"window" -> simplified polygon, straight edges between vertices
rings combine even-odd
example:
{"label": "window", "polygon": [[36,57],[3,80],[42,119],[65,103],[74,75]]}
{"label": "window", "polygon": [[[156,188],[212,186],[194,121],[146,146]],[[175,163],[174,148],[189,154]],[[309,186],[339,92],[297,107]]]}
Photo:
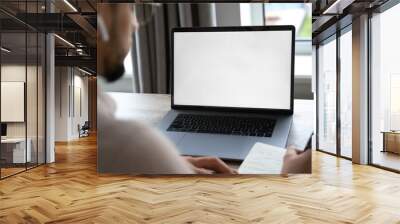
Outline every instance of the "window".
{"label": "window", "polygon": [[311,34],[312,36],[311,9],[311,4],[303,3],[268,3],[264,4],[264,15],[265,13],[264,23],[267,25],[291,25],[295,26],[296,30],[296,54],[295,59],[296,63],[295,72],[296,78],[302,78],[306,77],[310,80],[312,72]]}
{"label": "window", "polygon": [[400,73],[398,74],[391,74],[390,87],[390,130],[400,130],[400,99],[399,101],[400,93]]}
{"label": "window", "polygon": [[124,60],[124,64],[125,70],[124,76],[129,76],[127,77],[133,76],[133,72],[132,57],[132,51],[129,51],[127,55]]}
{"label": "window", "polygon": [[312,31],[311,16],[312,18],[311,9],[311,3],[267,3],[264,5],[265,15],[265,24],[268,25],[288,25],[288,24],[296,26],[296,40],[311,40]]}
{"label": "window", "polygon": [[317,136],[318,140],[318,148],[324,151],[336,154],[336,94],[336,39],[334,39],[324,44],[319,46],[318,51],[318,60],[319,64],[318,79],[318,134]]}
{"label": "window", "polygon": [[398,21],[400,21],[400,3],[387,10],[378,14],[374,14],[371,20],[372,47],[371,62],[372,69],[370,83],[371,88],[370,99],[371,109],[370,113],[371,127],[370,131],[372,144],[371,153],[371,162],[373,164],[396,170],[400,170],[400,137],[400,133],[390,131],[398,131],[400,127],[400,64],[398,60],[400,49],[400,33],[393,27],[398,27]]}
{"label": "window", "polygon": [[312,6],[311,3],[265,3],[263,8],[264,12],[263,24],[268,25],[291,25],[295,26],[296,30],[295,62],[295,85],[294,94],[295,98],[306,99],[313,99],[311,79],[312,75],[312,45],[311,41],[312,35],[312,26],[311,19],[312,15],[311,10]]}
{"label": "window", "polygon": [[340,40],[340,123],[340,141],[341,145],[340,150],[342,156],[350,158],[352,157],[352,34],[351,29],[341,35]]}
{"label": "window", "polygon": [[311,19],[312,15],[311,10],[312,6],[311,3],[240,3],[240,15],[241,25],[294,25],[296,28],[295,64],[295,70],[294,97],[298,99],[313,99],[312,86],[312,45],[311,41],[312,33],[312,26]]}
{"label": "window", "polygon": [[311,42],[312,30],[311,15],[312,17],[311,8],[311,3],[264,3],[266,4],[258,3],[240,3],[240,9],[241,25],[294,25],[296,29],[296,55],[295,72],[296,78],[304,78],[311,79],[312,67],[312,58],[311,53],[312,49]]}
{"label": "window", "polygon": [[244,26],[249,26],[254,25],[252,26],[260,25],[264,25],[264,21],[263,16],[264,16],[263,7],[263,3],[240,3],[240,15],[241,25]]}
{"label": "window", "polygon": [[317,109],[318,118],[317,141],[318,143],[317,148],[322,151],[334,154],[341,157],[351,159],[352,155],[352,64],[352,26],[350,25],[339,31],[340,36],[334,35],[323,41],[319,44],[317,61],[318,65],[318,89],[317,96],[318,102]]}

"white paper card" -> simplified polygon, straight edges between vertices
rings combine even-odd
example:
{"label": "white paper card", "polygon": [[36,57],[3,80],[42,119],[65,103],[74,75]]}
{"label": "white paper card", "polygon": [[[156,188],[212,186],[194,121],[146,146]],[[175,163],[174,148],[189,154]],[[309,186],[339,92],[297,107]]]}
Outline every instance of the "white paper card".
{"label": "white paper card", "polygon": [[239,174],[280,174],[282,168],[283,162],[283,158],[286,152],[285,148],[278,147],[262,143],[255,143],[247,156],[241,165],[238,170]]}

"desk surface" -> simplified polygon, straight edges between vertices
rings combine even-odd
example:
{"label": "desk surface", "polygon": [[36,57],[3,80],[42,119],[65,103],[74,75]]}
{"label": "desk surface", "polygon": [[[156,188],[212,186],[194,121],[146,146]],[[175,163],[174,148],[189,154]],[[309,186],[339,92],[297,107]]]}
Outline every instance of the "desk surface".
{"label": "desk surface", "polygon": [[[170,95],[164,94],[148,94],[126,93],[119,93],[113,92],[108,94],[114,99],[117,104],[117,108],[116,117],[124,119],[135,119],[147,122],[153,124],[155,124],[160,121],[171,108],[171,100]],[[289,136],[287,145],[293,145],[299,148],[304,148],[307,144],[313,132],[314,116],[314,102],[311,100],[294,100],[294,112],[293,121]]]}
{"label": "desk surface", "polygon": [[381,131],[381,133],[386,134],[395,134],[400,135],[400,131]]}
{"label": "desk surface", "polygon": [[[6,139],[1,139],[1,143],[7,143],[14,144],[18,143],[25,142],[26,139],[24,138],[4,138]],[[28,138],[27,140],[29,141],[30,139]]]}

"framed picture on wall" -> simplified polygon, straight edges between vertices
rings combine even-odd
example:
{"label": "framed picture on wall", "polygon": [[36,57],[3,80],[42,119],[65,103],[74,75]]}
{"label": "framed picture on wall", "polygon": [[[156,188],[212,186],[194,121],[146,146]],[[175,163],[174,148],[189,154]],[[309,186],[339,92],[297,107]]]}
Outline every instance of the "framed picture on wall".
{"label": "framed picture on wall", "polygon": [[24,116],[25,110],[24,106],[25,102],[25,82],[19,82],[1,82],[1,122],[24,122]]}

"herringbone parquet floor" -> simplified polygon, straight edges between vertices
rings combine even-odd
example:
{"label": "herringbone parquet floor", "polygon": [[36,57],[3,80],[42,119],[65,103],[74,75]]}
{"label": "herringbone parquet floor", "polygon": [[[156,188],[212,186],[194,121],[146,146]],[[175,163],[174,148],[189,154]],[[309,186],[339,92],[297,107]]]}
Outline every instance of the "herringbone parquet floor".
{"label": "herringbone parquet floor", "polygon": [[174,223],[346,223],[400,223],[400,175],[367,166],[352,165],[351,162],[318,152],[313,153],[313,175],[294,175],[289,177],[273,176],[211,177],[141,177],[119,176],[99,176],[96,172],[96,141],[91,137],[67,144],[58,144],[56,150],[57,163],[40,167],[7,179],[0,181],[0,223]]}

